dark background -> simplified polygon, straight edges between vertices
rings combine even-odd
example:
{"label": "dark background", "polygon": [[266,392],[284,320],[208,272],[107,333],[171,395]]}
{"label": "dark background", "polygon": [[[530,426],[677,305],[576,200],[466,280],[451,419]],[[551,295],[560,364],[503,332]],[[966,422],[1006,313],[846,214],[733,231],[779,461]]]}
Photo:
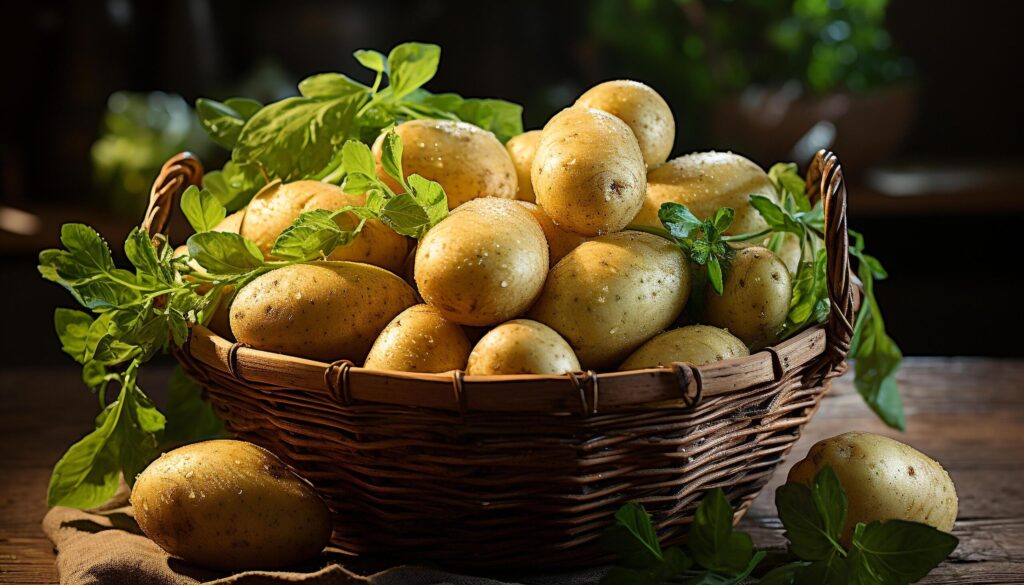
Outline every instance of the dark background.
{"label": "dark background", "polygon": [[[127,232],[135,216],[106,210],[95,193],[89,148],[97,136],[109,94],[118,90],[176,92],[190,103],[199,95],[223,99],[244,79],[268,64],[291,84],[314,72],[339,71],[366,80],[350,54],[361,47],[385,50],[405,40],[433,41],[443,47],[441,67],[428,89],[507,99],[524,104],[526,128],[537,127],[594,82],[635,75],[589,35],[586,16],[591,4],[583,1],[453,2],[202,1],[169,2],[105,1],[19,3],[4,17],[3,53],[6,57],[0,114],[0,205],[36,213],[42,225],[34,236],[0,232],[2,303],[8,312],[3,363],[67,363],[51,328],[52,307],[73,305],[68,294],[34,275],[34,257],[40,248],[54,245],[60,222],[75,220],[93,223],[115,243]],[[914,63],[918,107],[909,135],[898,152],[878,167],[881,171],[910,169],[932,179],[898,196],[880,189],[863,168],[850,179],[851,225],[865,234],[871,252],[883,260],[892,277],[876,287],[891,334],[908,354],[1024,355],[1015,335],[1024,323],[1018,301],[1024,280],[1016,251],[1024,205],[1024,126],[1020,112],[1024,91],[1020,78],[1022,4],[1015,2],[892,0],[886,22],[896,47]],[[727,145],[685,130],[708,113],[681,111],[669,95],[682,129],[673,155]]]}

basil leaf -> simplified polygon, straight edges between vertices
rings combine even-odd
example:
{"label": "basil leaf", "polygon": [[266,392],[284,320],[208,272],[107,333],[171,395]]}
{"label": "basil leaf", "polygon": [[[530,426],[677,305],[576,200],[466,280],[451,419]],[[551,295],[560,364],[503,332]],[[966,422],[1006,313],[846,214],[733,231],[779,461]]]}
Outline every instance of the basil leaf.
{"label": "basil leaf", "polygon": [[202,399],[202,388],[178,366],[172,372],[168,382],[168,397],[166,410],[167,424],[162,436],[164,441],[172,443],[187,442],[218,437],[223,434],[223,423],[209,403]]}
{"label": "basil leaf", "polygon": [[329,98],[361,94],[366,94],[370,91],[368,87],[340,73],[324,73],[308,77],[299,83],[298,88],[302,96],[310,98]]}
{"label": "basil leaf", "polygon": [[825,467],[815,477],[813,489],[798,483],[787,483],[776,490],[775,501],[779,516],[786,530],[785,535],[790,542],[790,550],[799,558],[806,561],[818,561],[827,559],[838,551],[845,552],[838,542],[845,520],[847,504],[845,494],[831,467]]}
{"label": "basil leaf", "polygon": [[258,247],[250,241],[235,233],[219,232],[205,232],[192,235],[187,242],[189,254],[201,267],[213,274],[239,274],[252,271],[262,266],[264,261],[263,256]]}
{"label": "basil leaf", "polygon": [[121,364],[133,359],[141,353],[140,347],[120,340],[110,335],[101,338],[96,346],[93,358],[103,364],[109,366]]}
{"label": "basil leaf", "polygon": [[804,229],[803,225],[790,215],[782,208],[769,198],[759,195],[751,195],[749,198],[750,203],[759,213],[772,230],[793,233],[802,237],[804,233]]}
{"label": "basil leaf", "polygon": [[473,124],[483,129],[491,132],[503,143],[507,142],[510,138],[523,133],[522,115],[523,109],[520,105],[497,99],[474,99],[470,98],[462,101],[458,108],[453,110],[456,116],[462,121]]}
{"label": "basil leaf", "polygon": [[249,163],[237,163],[229,160],[220,171],[212,171],[205,174],[202,182],[204,190],[208,190],[224,206],[228,212],[236,211],[246,206],[252,198],[267,182],[258,165]]}
{"label": "basil leaf", "polygon": [[672,236],[678,239],[684,239],[689,238],[694,231],[702,229],[704,225],[703,221],[698,218],[684,205],[673,203],[663,203],[659,209],[658,218]]}
{"label": "basil leaf", "polygon": [[924,524],[896,519],[883,522],[873,522],[866,526],[859,524],[855,532],[849,564],[854,573],[863,581],[870,580],[879,583],[898,585],[908,584],[920,580],[952,553],[958,544],[958,539],[954,536]]}
{"label": "basil leaf", "polygon": [[799,173],[798,166],[794,163],[777,163],[769,169],[768,175],[780,196],[780,201],[791,199],[799,211],[807,211],[811,209],[806,193],[806,183]]}
{"label": "basil leaf", "polygon": [[368,177],[376,177],[376,169],[373,155],[370,148],[365,144],[356,140],[350,140],[345,142],[342,148],[342,165],[346,173],[350,174],[355,173],[360,173]]}
{"label": "basil leaf", "polygon": [[277,239],[271,252],[272,256],[287,260],[309,261],[329,255],[337,246],[350,244],[360,232],[366,220],[361,220],[354,230],[344,229],[335,221],[335,217],[352,209],[347,207],[336,211],[318,210],[302,213]]}
{"label": "basil leaf", "polygon": [[381,164],[385,172],[393,179],[408,190],[408,188],[402,167],[402,159],[404,147],[401,139],[396,132],[392,131],[387,132],[382,145],[382,149]]}
{"label": "basil leaf", "polygon": [[195,103],[196,112],[201,126],[214,143],[231,150],[236,146],[239,136],[246,121],[256,113],[262,106],[258,101],[242,98],[232,98],[223,103],[205,98],[198,98]]}
{"label": "basil leaf", "polygon": [[62,345],[62,350],[80,364],[85,364],[88,359],[88,339],[89,329],[93,322],[93,318],[85,312],[63,308],[56,308],[54,316],[54,322],[57,333]]}
{"label": "basil leaf", "polygon": [[205,190],[200,191],[196,186],[192,185],[187,188],[181,197],[180,204],[182,210],[191,227],[198,233],[213,230],[226,216],[226,209],[214,195]]}
{"label": "basil leaf", "polygon": [[388,65],[386,56],[379,52],[374,50],[356,50],[353,54],[356,59],[360,64],[374,72],[381,73],[386,73]]}
{"label": "basil leaf", "polygon": [[717,573],[737,574],[745,570],[753,557],[753,545],[750,536],[745,533],[733,531],[733,511],[721,489],[717,488],[704,496],[695,513],[694,521],[690,528],[687,545],[693,559],[707,570]]}
{"label": "basil leaf", "polygon": [[412,174],[407,178],[411,193],[417,202],[424,210],[428,218],[430,228],[448,216],[448,201],[442,186],[438,183],[427,179],[417,174]]}
{"label": "basil leaf", "polygon": [[616,553],[620,556],[627,567],[638,569],[646,567],[664,560],[664,556],[649,514],[639,503],[629,502],[621,507],[615,515],[615,524],[602,534],[602,543],[607,549]]}
{"label": "basil leaf", "polygon": [[419,239],[430,226],[430,219],[423,207],[409,194],[401,194],[387,201],[381,211],[380,219],[397,233]]}
{"label": "basil leaf", "polygon": [[366,193],[371,190],[380,190],[383,185],[375,175],[369,175],[359,172],[346,174],[340,188],[347,194],[359,195]]}
{"label": "basil leaf", "polygon": [[393,99],[397,100],[402,98],[423,85],[435,76],[438,67],[440,56],[440,47],[432,44],[416,43],[404,43],[397,46],[388,55],[389,77],[389,87]]}
{"label": "basil leaf", "polygon": [[813,562],[796,572],[794,581],[795,585],[845,585],[850,582],[849,577],[850,568],[847,560],[841,557],[834,551],[827,558]]}

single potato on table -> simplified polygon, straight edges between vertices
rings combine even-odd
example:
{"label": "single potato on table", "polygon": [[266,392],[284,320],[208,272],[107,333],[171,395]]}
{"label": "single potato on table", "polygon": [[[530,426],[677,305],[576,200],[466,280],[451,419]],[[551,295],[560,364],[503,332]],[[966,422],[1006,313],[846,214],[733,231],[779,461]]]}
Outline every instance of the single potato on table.
{"label": "single potato on table", "polygon": [[563,228],[584,236],[594,236],[621,230],[634,218],[643,203],[646,186],[646,166],[636,137],[625,122],[601,110],[572,106],[555,115],[543,128],[531,171],[531,179],[537,202],[556,224]]}
{"label": "single potato on table", "polygon": [[674,143],[676,129],[675,121],[668,103],[652,88],[640,82],[627,80],[616,80],[602,83],[592,88],[579,97],[575,105],[602,110],[611,114],[622,120],[630,127],[637,139],[647,168],[651,169],[665,162],[670,154]]}
{"label": "single potato on table", "polygon": [[721,328],[704,325],[690,325],[659,334],[636,350],[618,369],[622,371],[669,366],[675,362],[684,362],[699,366],[738,357],[749,356],[749,350],[743,341]]}
{"label": "single potato on table", "polygon": [[237,341],[258,349],[326,361],[348,359],[354,362],[362,362],[376,338],[394,317],[417,302],[415,291],[402,279],[381,268],[362,263],[328,261],[291,265],[268,272],[256,278],[240,290],[231,305],[230,318],[231,329]]}
{"label": "single potato on table", "polygon": [[580,364],[571,347],[556,331],[541,323],[527,319],[516,319],[499,325],[484,335],[472,350],[465,373],[473,375],[537,374],[559,375],[580,370]]}
{"label": "single potato on table", "polygon": [[645,226],[662,227],[658,214],[661,204],[671,202],[685,205],[700,219],[707,219],[720,207],[734,208],[735,214],[733,222],[724,233],[728,235],[760,232],[769,226],[749,202],[750,195],[761,195],[778,203],[778,197],[773,184],[766,173],[755,163],[739,155],[727,152],[703,152],[690,154],[676,158],[650,171],[647,176],[647,188],[646,197],[632,223]]}
{"label": "single potato on table", "polygon": [[817,473],[826,466],[831,466],[843,487],[848,501],[848,512],[841,539],[845,546],[849,547],[856,524],[897,519],[927,524],[945,532],[952,530],[958,511],[958,501],[955,487],[948,474],[939,463],[906,444],[883,436],[864,432],[848,432],[816,443],[810,450],[806,458],[797,463],[789,470],[788,481],[811,486]]}
{"label": "single potato on table", "polygon": [[790,274],[784,263],[769,250],[755,246],[739,249],[723,282],[723,291],[721,295],[708,288],[705,315],[706,320],[709,324],[726,329],[754,350],[773,343],[788,315],[792,294],[792,282]]}
{"label": "single potato on table", "polygon": [[[362,206],[365,202],[365,195],[350,195],[343,192],[338,186],[314,180],[302,180],[289,183],[272,182],[261,190],[249,204],[239,233],[256,244],[267,258],[271,258],[271,250],[278,236],[302,213],[319,209],[332,211],[349,206]],[[328,256],[329,260],[360,262],[377,266],[393,272],[400,272],[409,249],[409,240],[386,226],[378,220],[369,220],[355,239],[347,245],[339,246]],[[354,229],[358,224],[358,219],[351,211],[335,217],[335,222],[345,229]]]}
{"label": "single potato on table", "polygon": [[626,231],[598,237],[584,243],[569,253],[551,270],[540,296],[529,312],[528,317],[549,326],[565,338],[574,350],[583,368],[601,370],[614,368],[638,347],[674,322],[686,304],[690,286],[689,266],[681,250],[663,238],[642,232]]}
{"label": "single potato on table", "polygon": [[572,250],[588,239],[556,225],[538,205],[521,200],[520,204],[524,206],[533,216],[542,229],[548,244],[549,252],[549,262],[552,266]]}
{"label": "single potato on table", "polygon": [[131,502],[136,520],[145,534],[167,552],[195,565],[226,571],[281,568],[308,560],[321,552],[330,539],[332,526],[331,512],[312,487],[296,475],[269,451],[247,442],[232,440],[213,440],[188,445],[163,454],[138,476],[131,493]]}
{"label": "single potato on table", "polygon": [[518,188],[516,198],[523,201],[535,202],[535,194],[532,186],[531,175],[531,169],[541,134],[541,130],[532,130],[513,137],[506,142],[506,148],[516,169]]}
{"label": "single potato on table", "polygon": [[437,309],[425,304],[419,304],[408,308],[393,319],[381,333],[372,346],[363,367],[368,369],[434,373],[438,373],[465,368],[472,345],[461,327],[443,317]]}
{"label": "single potato on table", "polygon": [[[448,199],[449,209],[453,209],[477,197],[492,197],[515,199],[518,191],[517,171],[507,149],[492,133],[468,123],[448,120],[411,120],[395,126],[395,131],[403,143],[402,165],[405,176],[416,174],[440,184],[444,189]],[[384,170],[381,161],[385,134],[381,133],[373,145],[372,150],[376,163],[378,177],[397,193],[404,191]]]}
{"label": "single potato on table", "polygon": [[424,301],[434,307],[446,318],[456,323],[474,326],[494,325],[511,319],[526,311],[539,294],[548,271],[548,245],[541,227],[520,201],[482,197],[466,203],[428,231],[418,245],[414,268],[415,282]]}

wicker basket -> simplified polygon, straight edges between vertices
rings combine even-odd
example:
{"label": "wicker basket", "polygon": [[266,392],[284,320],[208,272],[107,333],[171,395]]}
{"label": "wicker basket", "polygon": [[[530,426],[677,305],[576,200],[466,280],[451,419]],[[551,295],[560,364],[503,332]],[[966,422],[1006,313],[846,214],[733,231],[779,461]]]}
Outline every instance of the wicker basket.
{"label": "wicker basket", "polygon": [[[175,354],[187,372],[204,386],[208,398],[234,434],[272,450],[317,487],[335,515],[333,544],[348,552],[470,568],[561,568],[596,564],[609,559],[597,540],[621,504],[637,499],[651,512],[663,543],[683,541],[697,502],[707,490],[721,486],[741,517],[792,446],[830,386],[831,378],[844,372],[857,299],[849,269],[845,188],[839,163],[832,153],[820,151],[810,164],[807,188],[812,200],[824,196],[831,315],[828,322],[751,356],[697,368],[681,362],[669,368],[607,373],[582,372],[565,376],[464,376],[462,372],[422,374],[365,370],[342,360],[330,364],[242,347],[197,325],[187,345]],[[174,198],[188,185],[199,182],[203,167],[187,152],[168,161],[155,184],[143,227],[154,233],[165,231]]]}

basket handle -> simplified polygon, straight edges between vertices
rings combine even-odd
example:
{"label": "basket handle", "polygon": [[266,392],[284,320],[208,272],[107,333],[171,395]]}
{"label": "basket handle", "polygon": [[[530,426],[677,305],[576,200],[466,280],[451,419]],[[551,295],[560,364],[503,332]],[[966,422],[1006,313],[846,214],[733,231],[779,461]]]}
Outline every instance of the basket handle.
{"label": "basket handle", "polygon": [[830,302],[830,313],[827,325],[827,338],[825,351],[822,355],[819,368],[813,368],[821,375],[840,367],[849,351],[853,332],[855,313],[851,278],[847,221],[847,191],[841,166],[837,157],[833,152],[823,149],[817,152],[810,163],[806,175],[807,194],[812,202],[820,198],[824,206],[825,245],[827,256],[827,285]]}
{"label": "basket handle", "polygon": [[189,152],[183,152],[174,156],[164,163],[151,189],[149,203],[140,227],[154,237],[161,234],[167,235],[170,215],[175,199],[179,196],[191,185],[200,185],[203,175],[203,166],[197,157]]}

